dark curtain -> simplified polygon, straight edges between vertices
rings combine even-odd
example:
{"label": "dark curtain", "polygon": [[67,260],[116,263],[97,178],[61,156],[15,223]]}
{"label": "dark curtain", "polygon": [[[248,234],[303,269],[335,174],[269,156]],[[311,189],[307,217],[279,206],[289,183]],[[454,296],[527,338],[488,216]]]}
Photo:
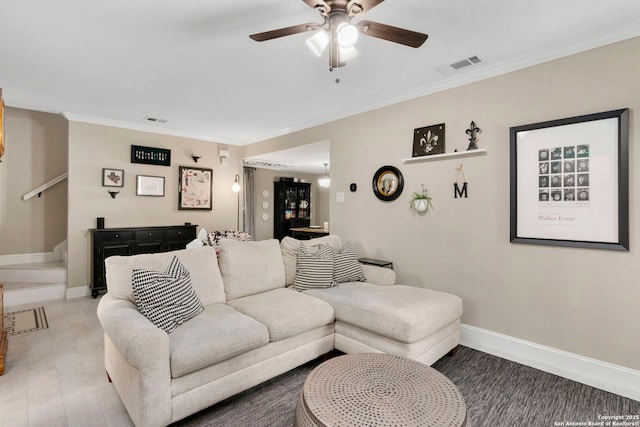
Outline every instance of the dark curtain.
{"label": "dark curtain", "polygon": [[244,167],[243,177],[244,185],[243,216],[243,230],[255,238],[255,168]]}

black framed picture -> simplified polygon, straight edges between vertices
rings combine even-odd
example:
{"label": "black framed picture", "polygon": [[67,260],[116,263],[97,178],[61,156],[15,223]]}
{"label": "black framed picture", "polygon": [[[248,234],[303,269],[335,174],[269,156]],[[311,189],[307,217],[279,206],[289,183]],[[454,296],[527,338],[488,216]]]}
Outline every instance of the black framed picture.
{"label": "black framed picture", "polygon": [[131,145],[131,163],[137,163],[154,165],[165,166],[171,166],[171,150],[167,149],[135,145]]}
{"label": "black framed picture", "polygon": [[212,210],[212,169],[181,166],[179,168],[180,183],[179,200],[178,210]]}
{"label": "black framed picture", "polygon": [[514,127],[510,128],[510,240],[514,243],[577,247],[629,251],[629,193],[628,171],[629,109],[616,110]]}
{"label": "black framed picture", "polygon": [[445,123],[415,129],[414,132],[412,157],[426,156],[436,154],[441,154],[445,153]]}
{"label": "black framed picture", "polygon": [[102,186],[107,187],[124,187],[124,170],[118,169],[106,168],[102,168]]}

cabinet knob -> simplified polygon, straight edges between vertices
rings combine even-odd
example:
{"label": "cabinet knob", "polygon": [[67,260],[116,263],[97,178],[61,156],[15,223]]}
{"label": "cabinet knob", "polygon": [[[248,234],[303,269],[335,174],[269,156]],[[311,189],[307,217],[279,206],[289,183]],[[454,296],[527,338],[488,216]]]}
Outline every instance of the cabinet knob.
{"label": "cabinet knob", "polygon": [[115,238],[118,238],[120,236],[117,234],[115,234]]}
{"label": "cabinet knob", "polygon": [[150,232],[149,231],[148,236],[151,236],[153,234]]}

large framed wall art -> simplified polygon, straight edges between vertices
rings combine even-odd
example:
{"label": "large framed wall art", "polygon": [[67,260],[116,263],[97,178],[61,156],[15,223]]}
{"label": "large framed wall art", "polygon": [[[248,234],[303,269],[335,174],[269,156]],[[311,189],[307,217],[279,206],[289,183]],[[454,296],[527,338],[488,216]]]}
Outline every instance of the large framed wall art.
{"label": "large framed wall art", "polygon": [[629,141],[629,109],[611,111],[520,126],[510,128],[510,238],[513,243],[577,247],[629,251],[628,145]]}
{"label": "large framed wall art", "polygon": [[178,210],[212,210],[212,169],[181,166],[179,168],[180,182],[179,203]]}

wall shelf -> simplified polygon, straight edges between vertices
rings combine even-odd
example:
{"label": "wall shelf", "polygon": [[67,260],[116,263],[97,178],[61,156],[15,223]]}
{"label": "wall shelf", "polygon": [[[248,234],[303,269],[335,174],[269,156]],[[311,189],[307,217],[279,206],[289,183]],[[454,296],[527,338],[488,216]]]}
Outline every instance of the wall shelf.
{"label": "wall shelf", "polygon": [[474,156],[486,155],[487,153],[486,149],[478,149],[465,151],[446,153],[415,157],[402,159],[402,163],[416,163],[437,160],[443,160],[453,158],[467,157]]}

